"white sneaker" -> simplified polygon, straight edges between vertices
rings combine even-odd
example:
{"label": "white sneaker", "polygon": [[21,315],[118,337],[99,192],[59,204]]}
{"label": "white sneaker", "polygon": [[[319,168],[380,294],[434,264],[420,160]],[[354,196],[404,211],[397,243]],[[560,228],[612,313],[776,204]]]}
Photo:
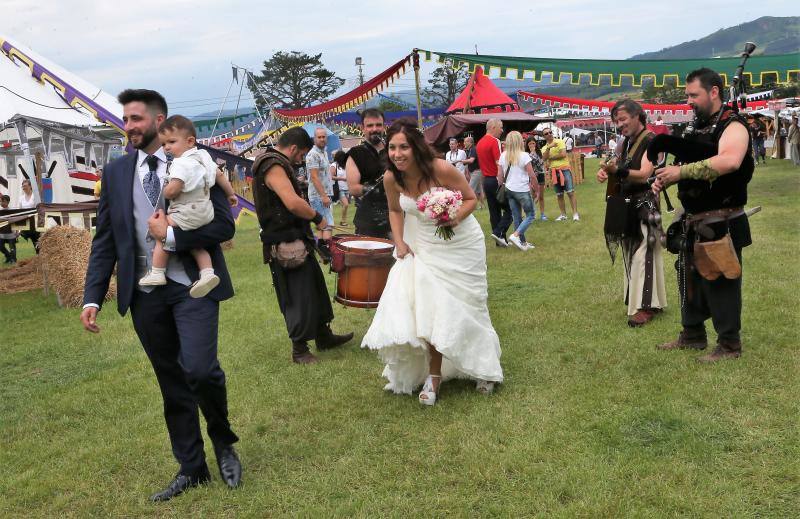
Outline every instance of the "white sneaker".
{"label": "white sneaker", "polygon": [[498,245],[504,247],[508,247],[509,245],[507,241],[496,235],[492,234],[490,235]]}
{"label": "white sneaker", "polygon": [[555,221],[565,221],[567,220],[567,216],[565,214],[561,214],[560,216],[555,219]]}
{"label": "white sneaker", "polygon": [[527,251],[535,248],[535,247],[532,243],[528,242],[528,243],[523,244],[524,248],[523,250]]}
{"label": "white sneaker", "polygon": [[146,275],[139,280],[139,286],[159,286],[166,285],[167,281],[164,272],[157,273],[150,270]]}
{"label": "white sneaker", "polygon": [[220,279],[216,274],[205,277],[202,277],[192,284],[189,293],[192,298],[200,298],[205,296],[219,284]]}
{"label": "white sneaker", "polygon": [[508,241],[513,244],[519,249],[524,251],[525,249],[518,236],[513,234],[509,236]]}
{"label": "white sneaker", "polygon": [[580,221],[580,217],[578,213],[575,213],[573,216],[573,221],[577,222]]}

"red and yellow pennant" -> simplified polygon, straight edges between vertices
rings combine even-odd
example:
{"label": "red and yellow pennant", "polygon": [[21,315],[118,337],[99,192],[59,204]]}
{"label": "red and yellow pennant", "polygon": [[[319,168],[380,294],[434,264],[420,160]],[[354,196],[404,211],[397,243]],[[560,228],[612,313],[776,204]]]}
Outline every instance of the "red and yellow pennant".
{"label": "red and yellow pennant", "polygon": [[310,107],[298,109],[274,109],[273,114],[278,118],[285,121],[296,121],[309,122],[319,120],[351,109],[365,102],[394,83],[394,81],[404,74],[410,65],[411,55],[405,57],[359,87],[336,98]]}
{"label": "red and yellow pennant", "polygon": [[[609,113],[616,102],[609,101],[591,100],[534,93],[519,90],[517,98],[539,103],[552,108],[587,113]],[[656,104],[640,103],[646,113],[654,115],[692,115],[694,110],[687,104]],[[746,110],[759,110],[767,107],[767,100],[748,101]]]}

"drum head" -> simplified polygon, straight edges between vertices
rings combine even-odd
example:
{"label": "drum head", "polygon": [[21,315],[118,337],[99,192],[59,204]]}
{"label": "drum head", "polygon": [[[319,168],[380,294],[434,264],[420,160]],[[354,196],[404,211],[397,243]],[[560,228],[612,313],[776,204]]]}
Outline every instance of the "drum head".
{"label": "drum head", "polygon": [[376,239],[374,238],[361,237],[361,238],[343,240],[339,242],[339,246],[344,249],[350,251],[388,251],[394,248],[393,243],[387,240]]}

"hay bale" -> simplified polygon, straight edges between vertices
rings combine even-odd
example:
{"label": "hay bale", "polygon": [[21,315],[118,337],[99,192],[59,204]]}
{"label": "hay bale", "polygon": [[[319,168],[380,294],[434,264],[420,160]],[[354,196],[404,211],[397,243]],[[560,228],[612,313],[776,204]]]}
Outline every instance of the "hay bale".
{"label": "hay bale", "polygon": [[[91,234],[88,230],[67,226],[56,226],[46,231],[39,240],[41,269],[50,287],[54,289],[62,306],[71,307],[78,307],[82,306],[85,278],[91,246],[92,238]],[[110,300],[116,297],[116,283],[112,280],[105,300]]]}
{"label": "hay bale", "polygon": [[43,279],[39,267],[40,262],[38,257],[28,258],[20,261],[12,267],[0,269],[0,294],[13,294],[35,290],[43,288]]}

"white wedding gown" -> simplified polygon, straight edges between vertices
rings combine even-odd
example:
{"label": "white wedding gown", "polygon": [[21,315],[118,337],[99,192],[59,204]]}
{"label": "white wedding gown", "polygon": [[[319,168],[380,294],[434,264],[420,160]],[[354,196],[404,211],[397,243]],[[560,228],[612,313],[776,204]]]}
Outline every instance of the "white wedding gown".
{"label": "white wedding gown", "polygon": [[454,228],[455,234],[449,241],[435,236],[435,224],[417,209],[415,200],[401,193],[400,204],[405,213],[404,239],[414,254],[397,260],[391,270],[373,321],[362,342],[362,347],[376,350],[385,365],[383,375],[388,381],[384,389],[399,393],[410,394],[424,382],[429,370],[428,342],[443,355],[442,371],[443,380],[450,378],[470,378],[502,383],[503,375],[499,360],[501,353],[498,337],[492,325],[487,306],[486,254],[483,233],[477,220],[471,215]]}

